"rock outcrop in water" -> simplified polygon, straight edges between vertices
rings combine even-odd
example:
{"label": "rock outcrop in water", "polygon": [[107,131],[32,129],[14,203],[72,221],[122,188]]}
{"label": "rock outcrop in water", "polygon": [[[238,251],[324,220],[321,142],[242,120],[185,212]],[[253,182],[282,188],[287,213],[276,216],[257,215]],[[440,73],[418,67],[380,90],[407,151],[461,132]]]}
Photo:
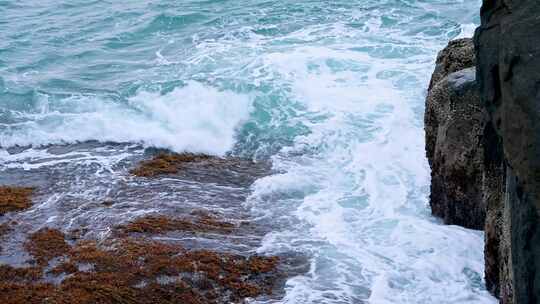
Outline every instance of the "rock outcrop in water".
{"label": "rock outcrop in water", "polygon": [[472,39],[468,38],[461,39],[457,39],[449,42],[448,46],[439,53],[437,57],[436,66],[430,82],[429,89],[430,89],[442,79],[452,73],[458,71],[475,66],[475,62],[474,45]]}
{"label": "rock outcrop in water", "polygon": [[[126,210],[126,200],[133,199],[140,208],[134,217],[125,212],[112,223],[105,223],[107,232],[101,235],[91,234],[99,220],[66,227],[43,222],[34,230],[28,221],[21,221],[19,216],[27,212],[39,213],[46,212],[48,208],[33,208],[32,200],[39,202],[43,188],[0,187],[0,247],[0,254],[8,255],[6,248],[14,252],[9,257],[20,257],[20,262],[0,262],[0,304],[55,303],[173,303],[194,304],[245,303],[249,297],[264,300],[277,300],[282,294],[287,277],[305,272],[308,264],[303,257],[286,253],[269,256],[256,255],[251,248],[257,248],[267,228],[243,214],[241,204],[245,199],[243,192],[257,177],[268,173],[269,165],[231,157],[221,158],[204,155],[148,150],[143,159],[137,158],[135,162],[127,161],[118,172],[122,172],[130,184],[123,184],[121,192],[136,191],[132,196],[109,195],[110,199],[95,203],[90,207],[95,214]],[[172,196],[161,187],[169,180],[183,196]],[[190,195],[199,184],[211,190],[194,198]],[[219,188],[238,189],[234,196],[224,196]],[[151,199],[142,195],[143,191],[152,197],[163,197],[157,205],[151,205]],[[189,199],[196,201],[197,205],[190,205]]]}
{"label": "rock outcrop in water", "polygon": [[99,241],[81,241],[73,245],[68,244],[63,233],[57,229],[45,228],[32,233],[24,246],[33,258],[31,267],[16,267],[0,264],[0,302],[8,304],[31,303],[102,303],[107,304],[126,303],[172,303],[195,304],[226,303],[244,303],[244,299],[271,293],[276,282],[282,275],[278,267],[280,258],[253,255],[248,257],[231,253],[214,251],[205,249],[189,250],[178,245],[145,238],[124,237]]}
{"label": "rock outcrop in water", "polygon": [[485,228],[485,242],[486,280],[487,288],[504,303],[540,303],[540,92],[540,1],[522,1],[484,0],[481,12],[482,23],[475,33],[476,81],[472,70],[455,71],[442,69],[440,65],[444,62],[446,67],[463,67],[463,57],[448,54],[463,54],[465,41],[450,43],[449,48],[441,53],[434,75],[426,105],[426,150],[432,170],[431,206],[434,214],[441,217],[448,223],[474,228]]}
{"label": "rock outcrop in water", "polygon": [[446,224],[454,224],[475,229],[482,229],[484,225],[485,213],[485,206],[482,193],[483,173],[483,150],[480,144],[485,123],[485,118],[482,108],[475,79],[475,71],[474,66],[475,60],[473,43],[471,39],[459,39],[451,42],[438,56],[436,68],[431,81],[430,88],[426,102],[425,124],[426,136],[426,152],[432,171],[432,178],[430,202],[433,214],[442,218]]}

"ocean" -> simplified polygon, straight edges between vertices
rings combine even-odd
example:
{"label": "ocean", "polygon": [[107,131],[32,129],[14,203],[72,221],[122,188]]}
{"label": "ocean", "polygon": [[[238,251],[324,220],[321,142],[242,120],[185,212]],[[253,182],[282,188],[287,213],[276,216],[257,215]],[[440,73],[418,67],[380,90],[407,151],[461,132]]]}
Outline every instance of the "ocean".
{"label": "ocean", "polygon": [[[83,228],[85,238],[107,238],[113,226],[150,213],[175,213],[202,207],[233,219],[249,220],[260,227],[236,237],[216,238],[178,235],[176,240],[184,245],[246,253],[299,257],[303,269],[286,278],[280,297],[252,299],[251,303],[400,303],[497,303],[484,287],[483,232],[445,225],[431,215],[428,203],[430,176],[424,148],[423,114],[426,91],[437,54],[451,38],[470,37],[479,21],[479,0],[363,0],[307,1],[265,0],[29,1],[1,0],[0,5],[0,184],[36,186],[33,208],[0,219],[24,223],[20,231],[14,232],[0,256],[0,263],[23,264],[27,257],[19,251],[25,232],[47,226],[66,231]],[[155,149],[197,153],[254,161],[254,167],[225,174],[194,169],[181,179],[146,180],[130,176],[129,169]],[[115,201],[114,205],[103,209],[102,201]]]}

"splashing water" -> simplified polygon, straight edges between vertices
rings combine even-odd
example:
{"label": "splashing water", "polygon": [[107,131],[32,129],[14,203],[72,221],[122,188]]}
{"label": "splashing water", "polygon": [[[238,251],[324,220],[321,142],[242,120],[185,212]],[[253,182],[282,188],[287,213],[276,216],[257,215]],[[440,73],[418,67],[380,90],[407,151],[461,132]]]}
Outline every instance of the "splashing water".
{"label": "splashing water", "polygon": [[[299,253],[309,257],[310,267],[308,273],[288,279],[282,303],[496,303],[483,286],[483,233],[442,224],[431,216],[427,204],[430,174],[424,154],[423,111],[425,92],[437,53],[452,38],[471,35],[479,11],[479,1],[450,0],[260,1],[187,1],[91,1],[0,1],[0,120],[1,170],[13,181],[13,170],[35,170],[68,162],[98,167],[94,182],[83,183],[63,194],[43,194],[43,209],[70,195],[94,200],[110,195],[104,177],[120,184],[126,180],[118,164],[142,153],[139,146],[272,160],[274,174],[256,179],[242,204],[259,223],[272,228],[256,249],[261,254]],[[65,144],[63,156],[43,150],[49,144]],[[69,225],[50,214],[43,221]],[[83,150],[76,144],[90,140],[104,143],[84,146]],[[18,154],[11,151],[19,146],[34,147]],[[110,149],[110,143],[128,143],[120,149]],[[127,214],[107,214],[110,222]],[[83,176],[76,165],[69,174]],[[104,218],[92,213],[84,219]],[[261,303],[275,300],[253,300]]]}

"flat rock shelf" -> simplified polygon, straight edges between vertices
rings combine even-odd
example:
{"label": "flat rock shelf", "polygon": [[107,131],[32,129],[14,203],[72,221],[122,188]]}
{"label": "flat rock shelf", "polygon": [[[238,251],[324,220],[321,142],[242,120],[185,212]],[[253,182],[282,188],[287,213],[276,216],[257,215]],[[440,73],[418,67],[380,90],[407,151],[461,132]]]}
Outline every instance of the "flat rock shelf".
{"label": "flat rock shelf", "polygon": [[[77,164],[61,147],[48,147],[49,151],[56,150],[58,159],[65,157],[71,161],[24,171],[10,171],[14,178],[38,172],[48,177],[39,182],[33,181],[35,188],[0,186],[1,202],[4,212],[0,219],[0,238],[3,246],[0,270],[0,303],[43,303],[43,298],[52,303],[241,303],[246,299],[260,297],[279,298],[285,281],[288,277],[307,271],[306,257],[289,254],[270,256],[259,255],[255,251],[263,235],[271,228],[250,218],[241,204],[249,192],[247,188],[254,179],[270,172],[268,164],[233,158],[219,158],[206,155],[180,154],[154,150],[120,162],[109,172],[123,180],[97,202],[76,201],[68,194],[75,183],[65,176],[62,186],[47,187],[51,175],[69,172],[63,166]],[[55,203],[62,207],[52,210],[44,205],[43,198],[57,198]],[[166,196],[168,187],[178,186],[182,188],[174,198]],[[199,196],[196,206],[185,204],[182,200],[194,196]],[[94,225],[91,219],[95,216],[111,220]],[[101,168],[95,168],[87,177],[90,181]],[[72,150],[84,150],[84,143]],[[80,166],[90,170],[82,160]],[[226,196],[218,190],[226,188]],[[72,224],[61,224],[74,219]],[[56,191],[64,196],[58,198]]]}

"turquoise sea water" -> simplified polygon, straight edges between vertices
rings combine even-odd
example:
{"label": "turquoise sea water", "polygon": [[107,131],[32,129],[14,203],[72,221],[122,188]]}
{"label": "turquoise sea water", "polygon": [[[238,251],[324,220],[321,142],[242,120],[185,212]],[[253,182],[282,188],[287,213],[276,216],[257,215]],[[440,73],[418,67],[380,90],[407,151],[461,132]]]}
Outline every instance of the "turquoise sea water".
{"label": "turquoise sea water", "polygon": [[[257,0],[157,1],[0,1],[0,155],[3,168],[27,170],[50,161],[52,156],[42,148],[52,144],[67,145],[90,141],[121,143],[183,151],[242,156],[259,161],[271,161],[275,174],[256,180],[244,205],[253,217],[275,224],[256,251],[266,254],[294,251],[309,256],[310,272],[288,279],[282,303],[496,303],[483,287],[483,233],[444,225],[431,216],[427,202],[429,187],[429,169],[424,155],[423,112],[425,93],[437,53],[452,38],[472,35],[480,5],[479,1],[447,0],[261,1]],[[95,158],[105,167],[127,156],[129,148]],[[13,154],[14,147],[24,147],[23,152]]]}

